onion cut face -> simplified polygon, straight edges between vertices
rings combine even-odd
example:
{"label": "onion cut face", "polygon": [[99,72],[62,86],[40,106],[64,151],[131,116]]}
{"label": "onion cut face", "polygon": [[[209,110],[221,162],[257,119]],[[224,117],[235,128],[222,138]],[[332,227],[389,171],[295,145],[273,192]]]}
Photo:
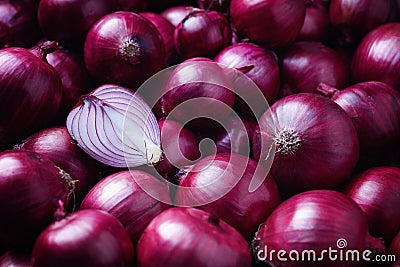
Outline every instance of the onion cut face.
{"label": "onion cut face", "polygon": [[146,164],[154,164],[160,161],[162,152],[160,146],[160,131],[155,117],[150,108],[142,98],[137,93],[127,88],[116,85],[102,85],[87,95],[81,97],[81,100],[69,114],[66,122],[68,130],[72,137],[85,152],[95,159],[104,164],[115,167],[134,167]]}
{"label": "onion cut face", "polygon": [[356,165],[359,155],[359,144],[356,130],[350,118],[336,103],[322,96],[307,93],[288,96],[277,101],[261,117],[253,138],[253,150],[255,158],[261,161],[268,157],[270,151],[262,148],[264,144],[274,144],[275,154],[271,169],[271,174],[277,182],[282,193],[291,194],[312,189],[334,189],[343,184],[350,176]]}

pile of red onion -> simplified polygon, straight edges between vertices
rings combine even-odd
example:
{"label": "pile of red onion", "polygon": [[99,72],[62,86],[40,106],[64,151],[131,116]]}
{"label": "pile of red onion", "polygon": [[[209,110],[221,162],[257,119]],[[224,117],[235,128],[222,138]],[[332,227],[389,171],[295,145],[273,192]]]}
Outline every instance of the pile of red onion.
{"label": "pile of red onion", "polygon": [[241,266],[245,267],[262,266],[280,267],[307,266],[358,267],[375,266],[380,259],[382,266],[400,267],[400,10],[400,0],[63,0],[2,0],[0,4],[0,205],[0,266]]}

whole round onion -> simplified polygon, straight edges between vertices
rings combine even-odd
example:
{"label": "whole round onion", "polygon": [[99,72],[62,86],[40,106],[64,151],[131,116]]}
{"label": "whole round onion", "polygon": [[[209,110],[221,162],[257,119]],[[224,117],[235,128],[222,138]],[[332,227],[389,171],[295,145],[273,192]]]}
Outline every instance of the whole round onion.
{"label": "whole round onion", "polygon": [[[269,103],[274,102],[278,92],[280,83],[279,68],[276,54],[272,51],[264,49],[252,43],[239,43],[227,47],[217,54],[214,60],[218,63],[225,65],[229,68],[234,68],[242,72],[256,84]],[[254,95],[252,91],[245,85],[237,85],[234,90],[238,93],[235,99],[235,108],[239,113],[247,115],[251,113],[246,103],[244,103],[240,96],[248,95],[248,97],[253,99],[256,101],[258,95]],[[254,101],[254,106],[258,104]]]}
{"label": "whole round onion", "polygon": [[360,42],[355,52],[352,63],[352,74],[354,82],[371,81],[380,81],[389,84],[399,91],[400,91],[400,75],[398,75],[400,71],[400,57],[397,55],[400,48],[400,23],[388,23],[372,29]]}
{"label": "whole round onion", "polygon": [[66,171],[76,181],[74,193],[76,197],[74,205],[78,205],[89,190],[95,183],[98,179],[99,164],[80,149],[70,136],[65,126],[57,126],[43,129],[31,135],[20,144],[19,144],[14,148],[30,150],[45,156],[55,163],[55,165]]}
{"label": "whole round onion", "polygon": [[350,182],[344,189],[344,193],[355,201],[367,215],[368,219],[370,232],[373,236],[382,237],[389,243],[400,230],[400,211],[398,208],[400,205],[400,168],[387,166],[372,168],[361,173]]}
{"label": "whole round onion", "polygon": [[98,83],[114,83],[135,89],[148,78],[163,68],[165,61],[165,50],[162,37],[157,29],[150,21],[135,13],[127,11],[119,11],[107,15],[98,20],[89,31],[86,37],[84,48],[84,61],[89,72]]}
{"label": "whole round onion", "polygon": [[306,1],[292,0],[283,0],[279,1],[273,0],[231,0],[230,9],[231,19],[233,24],[239,33],[253,42],[260,44],[271,49],[276,49],[285,47],[294,41],[296,37],[299,33],[303,25],[306,11]]}
{"label": "whole round onion", "polygon": [[160,128],[161,136],[161,142],[163,153],[163,159],[155,167],[158,172],[165,178],[170,179],[181,167],[189,165],[199,158],[201,154],[199,148],[199,143],[194,134],[190,130],[179,123],[172,120],[159,120],[158,124]]}
{"label": "whole round onion", "polygon": [[81,210],[70,214],[66,217],[48,226],[38,237],[33,248],[32,257],[33,267],[52,266],[132,266],[134,257],[134,249],[132,244],[126,231],[120,222],[113,216],[101,210],[89,210]]}
{"label": "whole round onion", "polygon": [[232,37],[232,33],[229,22],[224,15],[216,11],[212,11],[198,10],[199,11],[194,11],[187,15],[176,27],[174,33],[174,45],[177,52],[182,56],[186,58],[201,57],[213,57],[223,48],[231,44]]}
{"label": "whole round onion", "polygon": [[400,144],[400,94],[393,87],[381,82],[373,82],[364,82],[352,85],[340,91],[323,84],[318,87],[318,90],[328,96],[342,108],[352,120],[357,132],[360,145],[360,164],[367,166],[383,164],[385,160],[389,160],[391,155],[390,152],[396,149]]}
{"label": "whole round onion", "polygon": [[[356,203],[341,193],[329,190],[312,190],[301,193],[290,198],[277,207],[262,225],[253,240],[253,253],[259,259],[278,267],[283,266],[329,266],[334,267],[355,266],[356,261],[346,261],[344,256],[339,260],[339,251],[358,250],[362,262],[363,249],[376,249],[384,251],[384,245],[382,240],[372,237],[368,231],[368,223],[365,215]],[[310,260],[296,260],[296,254],[289,252],[295,250],[301,255],[305,250],[310,251]],[[273,250],[277,252],[282,250],[281,257],[287,258],[287,261],[279,261],[276,255],[269,254]],[[334,261],[328,254],[328,247],[337,252],[330,254],[337,257]],[[314,255],[317,260],[312,260]]]}
{"label": "whole round onion", "polygon": [[68,203],[70,194],[74,191],[74,182],[68,174],[54,165],[54,163],[45,157],[34,152],[25,150],[7,150],[0,153],[0,213],[4,215],[0,221],[0,240],[8,245],[12,245],[30,244],[44,228],[60,215],[65,212],[64,208]]}
{"label": "whole round onion", "polygon": [[192,12],[200,10],[198,8],[191,6],[173,6],[162,11],[160,15],[167,19],[167,20],[171,22],[172,25],[176,27],[184,18]]}
{"label": "whole round onion", "polygon": [[[200,205],[199,208],[208,212],[223,220],[236,229],[247,239],[250,239],[254,234],[259,226],[278,205],[280,201],[280,197],[277,185],[271,176],[267,176],[267,172],[257,172],[257,162],[244,156],[237,154],[222,153],[207,157],[201,160],[197,163],[181,170],[180,183],[175,196],[175,202],[181,205]],[[249,192],[249,187],[252,179],[263,180],[262,184],[253,192]],[[194,188],[194,190],[183,189],[180,187],[190,188]]]}
{"label": "whole round onion", "polygon": [[0,148],[7,148],[36,130],[48,124],[57,114],[62,98],[62,86],[60,78],[56,70],[45,61],[46,54],[54,50],[55,43],[50,42],[35,47],[29,50],[22,48],[13,47],[0,50],[0,95],[4,101],[0,107],[0,114],[2,114],[0,121]]}
{"label": "whole round onion", "polygon": [[294,44],[287,50],[283,54],[280,59],[283,86],[288,88],[294,92],[301,93],[317,93],[317,86],[322,82],[337,88],[342,88],[348,84],[349,80],[349,71],[346,66],[339,53],[319,42],[309,42],[301,41]]}
{"label": "whole round onion", "polygon": [[66,1],[62,0],[41,0],[39,4],[38,13],[38,17],[41,29],[48,39],[58,41],[62,46],[78,50],[82,50],[86,34],[92,25],[103,16],[111,12],[115,9],[115,2],[107,0],[70,0]]}
{"label": "whole round onion", "polygon": [[399,267],[400,265],[400,231],[393,240],[390,245],[389,252],[390,253],[396,256],[396,262],[391,266],[394,267]]}
{"label": "whole round onion", "polygon": [[329,14],[329,9],[325,3],[327,1],[321,0],[308,0],[304,22],[300,31],[295,40],[310,41],[325,41],[327,36],[330,25]]}
{"label": "whole round onion", "polygon": [[[120,221],[127,231],[133,244],[136,244],[144,230],[151,220],[168,207],[168,206],[149,195],[144,189],[142,185],[146,184],[145,189],[150,188],[154,194],[163,195],[162,199],[168,196],[168,186],[161,182],[151,175],[145,172],[138,170],[125,170],[110,175],[104,178],[94,186],[86,196],[83,201],[80,209],[97,209],[105,211],[116,217]],[[138,185],[137,180],[140,180]]]}
{"label": "whole round onion", "polygon": [[209,266],[236,266],[251,267],[251,257],[250,250],[244,238],[231,226],[209,213],[204,211],[193,208],[174,207],[165,211],[152,220],[144,232],[139,241],[137,248],[138,265],[142,267],[153,266],[156,259],[158,264],[165,267],[174,266],[190,266],[194,267]]}
{"label": "whole round onion", "polygon": [[356,130],[351,120],[342,108],[331,100],[319,95],[307,93],[302,93],[285,97],[277,101],[261,117],[253,138],[253,150],[255,158],[261,161],[268,157],[270,152],[266,144],[274,144],[275,154],[270,174],[275,178],[282,192],[289,194],[314,189],[335,189],[347,180],[354,169],[358,160],[359,152],[359,144]]}

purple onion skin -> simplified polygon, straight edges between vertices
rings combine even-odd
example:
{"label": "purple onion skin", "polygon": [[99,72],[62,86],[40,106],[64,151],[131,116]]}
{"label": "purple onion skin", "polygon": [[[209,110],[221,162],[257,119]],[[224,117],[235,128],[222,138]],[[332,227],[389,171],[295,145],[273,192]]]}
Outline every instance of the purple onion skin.
{"label": "purple onion skin", "polygon": [[342,185],[350,176],[356,165],[359,155],[359,144],[356,130],[350,118],[336,103],[324,97],[315,94],[303,93],[288,96],[279,100],[261,117],[253,138],[253,150],[255,158],[262,160],[266,158],[268,150],[262,147],[262,142],[266,144],[275,143],[275,155],[271,169],[271,174],[275,179],[282,193],[291,194],[313,189],[335,189]]}
{"label": "purple onion skin", "polygon": [[199,9],[192,6],[174,6],[167,9],[160,13],[160,15],[167,19],[167,20],[171,22],[172,25],[176,27],[184,18],[192,12],[199,10]]}
{"label": "purple onion skin", "polygon": [[390,242],[400,230],[400,211],[398,208],[400,205],[400,168],[394,167],[376,167],[363,172],[353,179],[350,182],[344,189],[344,193],[356,202],[366,214],[368,218],[369,228],[372,235],[378,237],[383,237],[388,244],[390,244]]}
{"label": "purple onion skin", "polygon": [[330,25],[329,14],[329,10],[323,0],[308,0],[307,3],[306,13],[303,25],[296,39],[296,40],[301,41],[321,41],[319,42],[325,41],[327,36]]}
{"label": "purple onion skin", "polygon": [[33,249],[32,256],[33,267],[57,266],[132,266],[134,257],[134,249],[127,233],[121,223],[113,216],[103,211],[97,210],[81,210],[70,214],[65,218],[50,225],[42,232],[36,241]]}
{"label": "purple onion skin", "polygon": [[147,0],[117,0],[117,10],[131,11],[134,12],[140,12],[144,11],[148,9],[149,1]]}
{"label": "purple onion skin", "polygon": [[0,153],[0,210],[2,214],[6,214],[0,222],[0,240],[10,246],[25,245],[31,244],[40,232],[55,219],[56,211],[61,211],[68,202],[68,196],[69,188],[63,178],[63,175],[53,162],[45,157],[34,152],[23,150],[7,150]]}
{"label": "purple onion skin", "polygon": [[40,58],[24,48],[14,48],[7,48],[0,50],[0,94],[4,100],[0,108],[0,114],[2,114],[0,121],[0,149],[9,148],[21,139],[26,137],[38,129],[47,125],[55,118],[62,100],[62,85],[58,74],[55,69]]}
{"label": "purple onion skin", "polygon": [[[210,266],[236,266],[251,267],[251,255],[247,244],[243,237],[231,226],[225,222],[204,211],[193,208],[174,207],[165,211],[154,219],[146,229],[139,241],[137,249],[138,257],[138,264],[143,267],[154,266],[154,259],[159,264],[166,267],[189,266],[195,267]],[[168,235],[165,234],[168,228]]]}
{"label": "purple onion skin", "polygon": [[144,183],[151,184],[151,189],[154,193],[168,195],[168,188],[166,184],[156,182],[156,178],[145,172],[137,170],[126,170],[115,173],[108,176],[103,179],[94,186],[86,196],[82,202],[81,209],[97,209],[105,211],[116,217],[120,221],[127,231],[133,244],[136,244],[144,230],[153,218],[155,217],[169,206],[155,199],[146,193],[136,181],[139,179],[142,185]]}
{"label": "purple onion skin", "polygon": [[383,241],[377,238],[373,238],[368,231],[368,223],[365,215],[359,207],[350,199],[341,193],[329,190],[312,190],[294,196],[290,198],[277,207],[263,224],[262,224],[253,241],[253,253],[256,255],[267,246],[268,251],[275,250],[275,251],[284,250],[288,259],[286,262],[277,260],[276,253],[273,257],[272,265],[279,267],[288,266],[293,267],[302,266],[327,266],[334,267],[357,266],[359,265],[349,265],[349,261],[330,261],[328,257],[328,253],[325,254],[324,261],[290,261],[288,255],[291,250],[295,250],[301,253],[303,250],[315,250],[318,258],[322,250],[330,248],[335,249],[339,248],[336,246],[338,239],[344,238],[347,242],[347,246],[344,250],[358,250],[362,254],[363,250],[368,249],[376,249],[384,251],[384,246]]}
{"label": "purple onion skin", "polygon": [[[267,101],[271,104],[274,102],[278,92],[280,83],[280,76],[278,62],[276,54],[273,51],[267,50],[261,47],[251,43],[239,43],[227,47],[217,54],[214,60],[216,62],[225,65],[230,68],[234,68],[240,71],[243,68],[250,67],[250,70],[243,71],[247,77],[251,79],[258,87],[265,97]],[[235,99],[235,109],[242,114],[250,115],[251,111],[238,95]],[[240,96],[246,96],[257,101],[258,94],[252,96],[250,91],[246,89],[246,85],[242,86],[238,86],[235,89]]]}
{"label": "purple onion skin", "polygon": [[399,231],[396,236],[393,240],[390,245],[389,252],[390,254],[395,255],[396,255],[396,262],[390,267],[399,267],[400,265],[400,231]]}
{"label": "purple onion skin", "polygon": [[225,47],[231,44],[232,36],[232,32],[228,20],[220,13],[216,11],[208,11],[201,10],[192,12],[188,15],[176,26],[174,34],[174,45],[177,52],[185,58],[202,57],[213,57],[221,50]]}
{"label": "purple onion skin", "polygon": [[352,63],[352,69],[351,71],[354,82],[371,81],[380,81],[388,84],[392,86],[397,90],[400,91],[400,58],[398,55],[398,51],[400,48],[400,23],[388,23],[375,28],[364,37],[359,44],[355,52]]}
{"label": "purple onion skin", "polygon": [[201,9],[210,10],[214,10],[220,12],[224,14],[228,14],[229,12],[230,0],[197,0],[196,2]]}
{"label": "purple onion skin", "polygon": [[26,252],[14,251],[7,251],[7,252],[0,256],[0,266],[3,267],[32,267],[31,258],[31,257],[30,253]]}
{"label": "purple onion skin", "polygon": [[317,93],[317,86],[322,82],[337,88],[343,88],[349,83],[349,71],[339,53],[319,42],[307,42],[303,41],[294,43],[289,49],[284,52],[280,59],[282,79],[282,83],[291,90],[298,93]]}
{"label": "purple onion skin", "polygon": [[248,38],[252,42],[257,43],[270,49],[277,49],[285,47],[294,41],[300,31],[304,21],[306,10],[306,1],[290,0],[274,1],[276,0],[231,0],[230,8],[231,20],[240,35]]}
{"label": "purple onion skin", "polygon": [[85,37],[90,28],[98,19],[111,12],[115,9],[115,5],[114,1],[104,0],[74,0],[70,1],[58,0],[43,0],[39,2],[38,17],[41,28],[47,38],[58,42],[63,46],[72,49],[80,51],[82,50]]}
{"label": "purple onion skin", "polygon": [[[213,214],[235,228],[247,239],[251,239],[259,226],[278,205],[280,202],[280,197],[277,185],[271,176],[267,176],[264,181],[258,189],[250,194],[249,189],[250,182],[254,175],[261,175],[256,173],[257,162],[244,156],[237,154],[222,153],[214,156],[206,157],[188,169],[184,170],[185,174],[181,178],[180,187],[200,187],[218,181],[218,183],[203,188],[202,192],[194,191],[183,191],[178,188],[175,199],[178,203],[186,203],[184,199],[191,198],[198,198],[199,200],[208,198],[213,199],[215,194],[220,194],[221,190],[232,185],[239,175],[243,172],[238,183],[225,195],[210,203],[198,207]],[[242,165],[247,162],[246,166]]]}
{"label": "purple onion skin", "polygon": [[87,34],[84,47],[84,59],[86,67],[93,78],[98,84],[111,83],[118,84],[135,90],[146,80],[152,75],[161,70],[165,63],[165,50],[162,37],[157,29],[150,21],[135,13],[127,11],[120,11],[106,15],[96,22]]}

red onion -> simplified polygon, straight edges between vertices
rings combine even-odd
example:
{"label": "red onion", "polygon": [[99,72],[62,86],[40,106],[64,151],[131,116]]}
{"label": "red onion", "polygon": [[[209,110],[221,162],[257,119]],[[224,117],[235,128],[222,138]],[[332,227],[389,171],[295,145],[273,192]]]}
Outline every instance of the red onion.
{"label": "red onion", "polygon": [[330,22],[339,35],[337,36],[339,44],[344,45],[356,45],[364,35],[374,28],[389,21],[391,16],[395,9],[392,6],[394,0],[383,0],[379,1],[371,0],[331,0],[329,11]]}
{"label": "red onion", "polygon": [[148,78],[163,68],[165,61],[165,50],[162,37],[157,29],[151,22],[139,15],[128,11],[121,11],[106,15],[96,22],[87,35],[84,47],[84,58],[86,66],[89,72],[98,83],[115,83],[135,89]]}
{"label": "red onion", "polygon": [[117,0],[117,9],[120,10],[124,10],[128,11],[137,12],[144,11],[148,9],[148,0]]}
{"label": "red onion", "polygon": [[391,243],[389,250],[389,253],[396,256],[396,262],[391,266],[394,267],[399,267],[400,265],[400,231],[396,236]]}
{"label": "red onion", "polygon": [[230,0],[197,0],[196,2],[201,9],[210,10],[215,10],[223,13],[226,14],[229,12]]}
{"label": "red onion", "polygon": [[[373,249],[384,250],[384,244],[380,239],[374,238],[369,234],[366,216],[358,206],[349,198],[338,192],[327,190],[313,190],[296,195],[287,200],[275,209],[258,231],[253,241],[253,252],[256,257],[275,266],[326,266],[337,267],[354,266],[363,260],[364,251],[370,248],[369,258]],[[281,251],[280,256],[288,261],[279,261],[276,252]],[[345,251],[358,251],[350,255]],[[302,256],[304,251],[311,252]],[[357,253],[360,257],[357,262]]]}
{"label": "red onion", "polygon": [[[225,65],[230,68],[234,68],[242,72],[256,84],[269,103],[274,102],[278,92],[280,83],[279,71],[277,59],[275,53],[269,50],[266,50],[256,45],[249,43],[239,43],[230,46],[221,51],[215,58],[215,62]],[[257,103],[258,95],[253,95],[251,90],[245,85],[237,85],[234,90],[238,93],[235,100],[235,109],[239,112],[247,115],[252,113],[240,97],[245,95],[255,101],[253,105],[257,106],[263,103]]]}
{"label": "red onion", "polygon": [[388,159],[390,155],[389,151],[393,151],[396,147],[400,145],[400,94],[389,85],[379,82],[363,82],[351,86],[341,91],[323,84],[319,86],[318,90],[331,97],[331,99],[344,109],[351,119],[357,131],[358,137],[360,144],[360,162],[367,166],[378,165]]}
{"label": "red onion", "polygon": [[129,235],[133,244],[136,244],[144,230],[150,221],[165,209],[166,205],[146,193],[148,192],[142,187],[152,190],[153,194],[161,195],[164,200],[168,195],[168,186],[149,174],[145,172],[137,170],[125,170],[111,175],[103,179],[93,187],[82,202],[81,209],[99,209],[107,212],[114,216],[123,224]]}
{"label": "red onion", "polygon": [[10,245],[30,244],[39,233],[58,216],[64,212],[64,206],[68,203],[69,197],[74,188],[74,182],[69,175],[57,167],[48,159],[34,152],[23,150],[6,150],[0,154],[0,212],[4,215],[0,221],[0,240]]}
{"label": "red onion", "polygon": [[103,16],[111,12],[115,9],[115,5],[114,1],[104,0],[71,0],[67,1],[63,0],[41,0],[38,9],[38,17],[41,28],[43,32],[48,39],[57,41],[65,47],[72,48],[78,50],[82,50],[83,43],[86,35],[91,26],[99,19]]}
{"label": "red onion", "polygon": [[306,1],[302,0],[283,0],[279,1],[273,0],[231,0],[230,8],[231,18],[232,22],[239,34],[248,38],[253,42],[257,43],[272,49],[277,49],[287,46],[295,40],[303,25],[306,11]]}
{"label": "red onion", "polygon": [[27,5],[21,1],[4,0],[0,2],[0,22],[4,24],[8,29],[4,28],[7,32],[6,39],[0,39],[1,42],[6,44],[9,46],[30,47],[36,43],[39,39],[41,35],[35,12]]}
{"label": "red onion", "polygon": [[[200,209],[207,211],[228,223],[240,232],[244,237],[248,239],[252,237],[260,223],[262,223],[280,202],[280,197],[278,189],[272,177],[262,172],[256,172],[257,166],[257,162],[242,155],[225,153],[204,158],[197,163],[182,170],[180,180],[180,186],[177,190],[175,198],[175,202],[179,205],[183,205],[187,206],[198,205]],[[262,179],[263,183],[256,191],[249,193],[249,186],[252,179]]]}
{"label": "red onion", "polygon": [[328,8],[323,0],[307,0],[307,5],[305,17],[304,22],[300,31],[296,39],[304,41],[323,41],[326,39],[330,24],[329,16],[329,12]]}
{"label": "red onion", "polygon": [[160,128],[161,136],[161,141],[163,153],[163,159],[155,167],[160,174],[167,178],[177,172],[179,168],[192,164],[194,160],[198,159],[200,157],[199,144],[193,133],[188,129],[177,122],[170,120],[160,120],[158,124]]}
{"label": "red onion", "polygon": [[363,172],[353,179],[350,184],[348,184],[344,190],[345,194],[355,201],[367,215],[371,234],[378,237],[382,237],[389,243],[400,230],[400,209],[398,208],[400,205],[400,168],[394,167],[376,167]]}
{"label": "red onion", "polygon": [[[183,124],[195,118],[204,117],[220,121],[224,119],[230,114],[234,101],[235,95],[231,89],[230,82],[231,82],[225,74],[223,68],[209,59],[205,58],[192,58],[178,65],[172,73],[166,86],[165,93],[161,100],[163,113],[169,118],[174,119],[183,123]],[[207,122],[205,125],[210,126]]]}
{"label": "red onion", "polygon": [[33,267],[45,266],[132,266],[134,255],[134,249],[127,233],[119,221],[113,216],[103,211],[87,209],[74,212],[61,220],[53,223],[42,232],[35,243],[32,254]]}
{"label": "red onion", "polygon": [[176,27],[174,34],[174,45],[179,54],[186,58],[201,57],[213,57],[223,48],[231,44],[232,36],[232,32],[228,21],[224,15],[216,11],[209,11],[200,10],[189,13]]}
{"label": "red onion", "polygon": [[78,204],[98,179],[98,173],[99,167],[97,163],[83,152],[71,138],[65,126],[61,126],[44,129],[30,136],[20,144],[16,146],[16,148],[30,150],[45,156],[55,163],[59,167],[67,172],[75,180],[77,180],[76,184],[75,193]]}
{"label": "red onion", "polygon": [[133,167],[145,164],[156,164],[161,158],[162,152],[160,146],[160,131],[155,117],[150,108],[142,98],[131,90],[117,85],[102,85],[87,95],[82,96],[80,101],[70,113],[67,118],[66,124],[68,131],[73,139],[77,141],[79,147],[95,159],[107,165],[115,167]]}
{"label": "red onion", "polygon": [[390,23],[379,26],[371,31],[362,39],[355,52],[352,64],[352,73],[354,81],[358,82],[365,81],[380,81],[389,84],[399,91],[400,91],[400,75],[398,75],[400,71],[400,58],[398,54],[400,43],[400,23]]}
{"label": "red onion", "polygon": [[253,138],[253,150],[255,158],[262,161],[270,154],[270,150],[264,145],[273,143],[275,151],[271,173],[276,180],[282,192],[289,194],[314,189],[333,189],[345,182],[355,168],[359,154],[359,145],[356,130],[351,120],[340,106],[326,98],[315,94],[303,93],[285,97],[279,100],[261,117]]}
{"label": "red onion", "polygon": [[66,117],[68,113],[78,101],[80,96],[84,94],[89,92],[91,88],[90,79],[85,67],[83,60],[76,54],[72,52],[68,51],[64,49],[60,49],[56,51],[47,55],[46,58],[49,64],[53,66],[58,73],[61,79],[63,91],[62,101],[58,115],[58,118],[64,122]]}
{"label": "red onion", "polygon": [[347,85],[349,81],[349,71],[338,52],[318,42],[307,42],[303,41],[294,43],[287,51],[285,51],[280,60],[283,83],[293,91],[301,93],[317,93],[317,87],[320,81],[337,88],[341,88]]}
{"label": "red onion", "polygon": [[193,12],[198,11],[199,11],[199,9],[192,6],[174,6],[165,10],[160,14],[169,21],[176,27],[186,16]]}
{"label": "red onion", "polygon": [[251,267],[251,256],[249,248],[243,237],[231,226],[214,216],[204,211],[193,208],[188,208],[176,207],[167,210],[153,219],[144,232],[139,241],[137,248],[138,265],[142,267],[154,266],[155,261],[161,266],[167,267],[178,266],[190,266],[194,267],[209,266],[236,266]]}
{"label": "red onion", "polygon": [[45,58],[46,54],[52,51],[56,44],[52,43],[47,43],[28,50],[21,48],[8,48],[0,50],[0,96],[4,100],[0,108],[0,114],[2,114],[0,121],[0,148],[8,147],[20,139],[25,137],[37,129],[49,123],[55,116],[60,106],[62,95],[62,87],[60,78],[55,69],[45,62]]}
{"label": "red onion", "polygon": [[175,65],[180,59],[180,58],[175,49],[174,42],[174,33],[175,27],[165,18],[159,14],[155,13],[147,12],[146,11],[138,14],[148,19],[158,30],[162,37],[165,49],[166,54],[165,59],[165,66]]}
{"label": "red onion", "polygon": [[30,253],[17,251],[9,251],[0,256],[0,266],[3,267],[32,267],[31,258],[31,257]]}

